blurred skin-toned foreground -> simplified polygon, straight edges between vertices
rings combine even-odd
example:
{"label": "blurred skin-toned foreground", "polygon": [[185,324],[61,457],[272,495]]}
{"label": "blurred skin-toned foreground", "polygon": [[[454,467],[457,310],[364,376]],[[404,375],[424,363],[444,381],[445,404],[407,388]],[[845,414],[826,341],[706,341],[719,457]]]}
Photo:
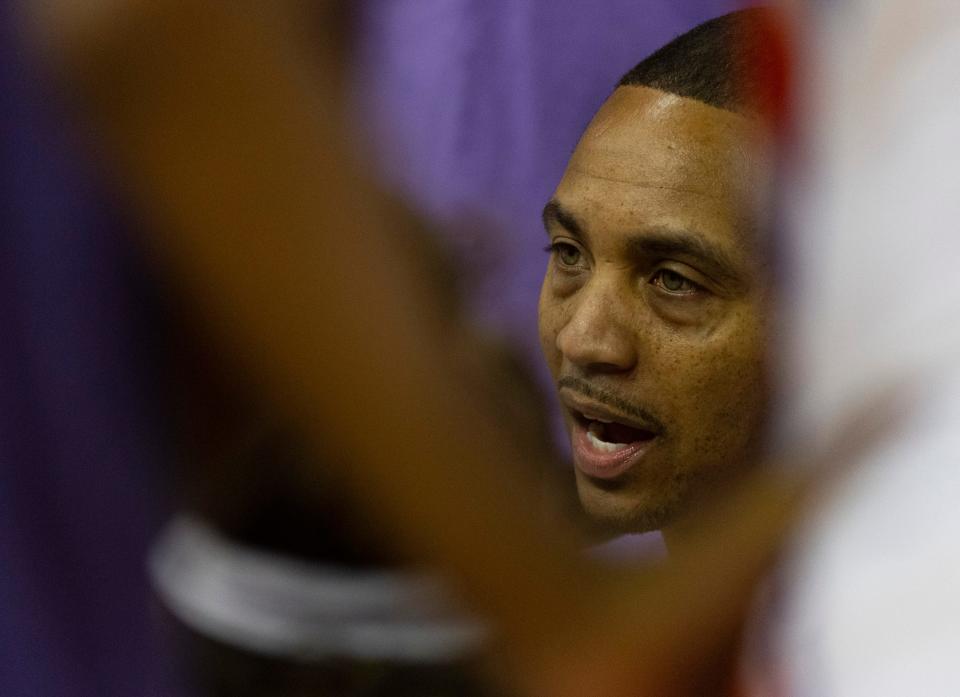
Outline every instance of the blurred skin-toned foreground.
{"label": "blurred skin-toned foreground", "polygon": [[330,4],[113,0],[109,2],[51,2],[26,17],[41,52],[78,106],[93,142],[150,224],[144,240],[169,278],[194,301],[238,371],[252,375],[274,407],[294,420],[318,450],[342,454],[327,461],[349,463],[337,473],[369,516],[391,530],[405,553],[448,570],[472,605],[498,627],[496,670],[520,693],[532,695],[700,695],[723,691],[742,620],[755,582],[763,574],[810,488],[760,473],[689,524],[694,533],[663,568],[647,572],[614,572],[581,558],[576,533],[540,516],[537,468],[498,421],[496,401],[475,387],[489,377],[476,359],[470,333],[418,271],[417,223],[380,193],[352,157],[351,138],[341,118],[338,5]]}

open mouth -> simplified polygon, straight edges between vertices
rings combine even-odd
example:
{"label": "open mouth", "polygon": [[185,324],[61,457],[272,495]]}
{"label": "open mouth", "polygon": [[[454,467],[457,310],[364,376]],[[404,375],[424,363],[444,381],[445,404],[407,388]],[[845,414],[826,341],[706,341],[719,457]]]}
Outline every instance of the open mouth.
{"label": "open mouth", "polygon": [[[624,401],[613,394],[607,394],[576,378],[569,377],[558,380],[560,398],[569,419],[573,463],[578,473],[591,479],[615,481],[643,463],[651,461],[652,454],[659,449],[666,436],[666,430],[658,418],[637,403]],[[578,482],[587,481],[579,477]]]}
{"label": "open mouth", "polygon": [[627,449],[632,445],[640,442],[651,441],[656,435],[651,431],[615,422],[591,419],[581,414],[577,417],[583,424],[586,430],[586,438],[593,447],[602,452],[612,453]]}
{"label": "open mouth", "polygon": [[570,410],[574,422],[571,434],[574,464],[580,472],[593,478],[611,480],[621,476],[640,462],[658,441],[661,431],[637,422],[626,423],[613,420],[614,415],[602,408],[585,406]]}

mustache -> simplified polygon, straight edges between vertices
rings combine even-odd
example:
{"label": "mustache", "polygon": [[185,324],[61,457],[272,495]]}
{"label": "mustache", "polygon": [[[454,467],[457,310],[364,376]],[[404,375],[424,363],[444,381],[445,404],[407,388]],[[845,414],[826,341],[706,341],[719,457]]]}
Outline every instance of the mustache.
{"label": "mustache", "polygon": [[651,430],[661,434],[665,433],[666,429],[662,421],[650,411],[642,406],[628,401],[610,391],[596,386],[581,378],[567,375],[560,378],[557,382],[557,389],[567,388],[613,409],[642,423]]}

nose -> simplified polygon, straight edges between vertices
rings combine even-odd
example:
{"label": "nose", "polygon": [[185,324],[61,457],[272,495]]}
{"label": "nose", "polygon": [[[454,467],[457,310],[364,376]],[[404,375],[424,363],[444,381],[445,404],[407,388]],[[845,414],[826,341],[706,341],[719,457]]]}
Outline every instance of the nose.
{"label": "nose", "polygon": [[556,345],[564,360],[569,362],[585,372],[618,373],[631,371],[634,367],[637,359],[635,336],[629,318],[625,316],[628,299],[612,284],[598,283],[596,279],[578,292],[568,320],[556,336]]}

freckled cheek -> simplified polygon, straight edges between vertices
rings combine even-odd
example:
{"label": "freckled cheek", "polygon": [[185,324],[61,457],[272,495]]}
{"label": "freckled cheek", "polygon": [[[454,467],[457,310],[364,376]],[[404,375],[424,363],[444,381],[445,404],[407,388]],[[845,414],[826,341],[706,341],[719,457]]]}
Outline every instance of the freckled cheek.
{"label": "freckled cheek", "polygon": [[652,341],[648,346],[649,353],[647,363],[656,373],[655,381],[660,403],[672,416],[683,429],[700,430],[718,422],[736,423],[741,418],[749,418],[756,409],[755,405],[762,397],[763,372],[762,347],[747,345],[717,347],[711,350],[677,341]]}
{"label": "freckled cheek", "polygon": [[689,375],[687,391],[689,401],[685,407],[688,426],[699,440],[710,443],[719,451],[728,451],[732,454],[754,440],[762,423],[767,402],[762,362],[753,354],[722,352],[716,355],[703,358]]}

